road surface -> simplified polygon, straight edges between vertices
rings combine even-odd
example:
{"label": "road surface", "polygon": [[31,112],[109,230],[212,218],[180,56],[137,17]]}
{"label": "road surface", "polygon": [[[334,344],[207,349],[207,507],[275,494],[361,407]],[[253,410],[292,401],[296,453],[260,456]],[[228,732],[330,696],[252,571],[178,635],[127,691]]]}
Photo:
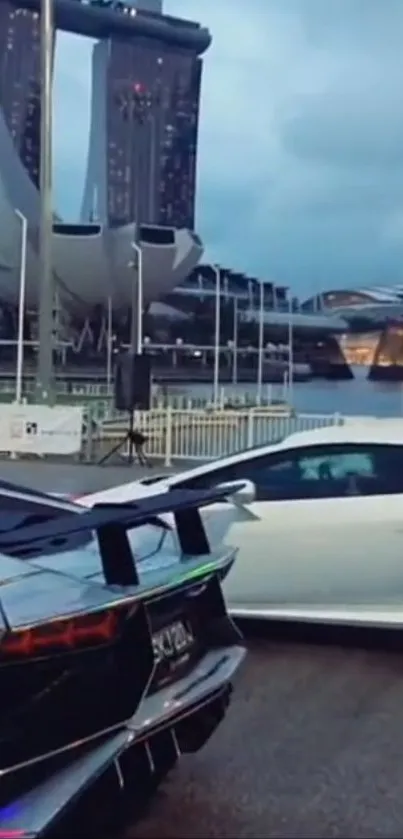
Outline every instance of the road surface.
{"label": "road surface", "polygon": [[100,489],[136,480],[142,477],[149,477],[166,474],[173,470],[168,469],[162,464],[157,464],[150,468],[142,468],[137,465],[101,466],[71,462],[54,462],[24,459],[13,461],[9,459],[0,460],[0,478],[9,481],[48,492],[56,492],[62,494],[76,494],[96,491]]}
{"label": "road surface", "polygon": [[401,655],[388,653],[255,641],[250,643],[250,653],[226,721],[202,753],[184,760],[145,820],[127,831],[127,839],[205,839],[214,837],[248,839],[295,837],[380,837],[402,837],[403,817],[403,671]]}
{"label": "road surface", "polygon": [[[270,638],[271,628],[250,634],[248,658],[239,679],[231,708],[221,728],[201,753],[183,760],[143,821],[127,828],[126,839],[190,839],[284,837],[348,837],[362,839],[401,837],[403,829],[403,652],[370,648],[346,648]],[[0,466],[0,476],[52,491],[77,493],[95,489],[140,476],[140,469],[9,462]]]}

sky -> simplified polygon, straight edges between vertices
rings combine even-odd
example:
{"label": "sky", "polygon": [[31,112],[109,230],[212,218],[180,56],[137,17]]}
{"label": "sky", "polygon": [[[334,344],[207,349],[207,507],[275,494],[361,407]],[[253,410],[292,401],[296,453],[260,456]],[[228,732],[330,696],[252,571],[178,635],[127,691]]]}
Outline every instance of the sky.
{"label": "sky", "polygon": [[[200,118],[196,228],[206,247],[204,258],[252,276],[290,286],[295,294],[305,296],[327,288],[403,282],[403,0],[164,0],[166,12],[196,20],[209,27],[214,40],[205,57]],[[62,33],[58,38],[56,65],[54,129],[55,186],[57,209],[68,220],[77,220],[84,182],[89,126],[91,42]]]}

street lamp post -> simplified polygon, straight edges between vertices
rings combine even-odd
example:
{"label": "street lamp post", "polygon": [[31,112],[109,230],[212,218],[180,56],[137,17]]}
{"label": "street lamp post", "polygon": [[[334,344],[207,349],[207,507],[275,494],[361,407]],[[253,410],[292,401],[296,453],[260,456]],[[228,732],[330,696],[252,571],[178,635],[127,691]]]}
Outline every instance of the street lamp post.
{"label": "street lamp post", "polygon": [[238,373],[238,299],[235,293],[234,297],[233,310],[233,360],[232,377],[232,381],[233,385],[237,385]]}
{"label": "street lamp post", "polygon": [[132,242],[132,247],[136,254],[136,267],[137,283],[133,278],[132,291],[131,322],[130,337],[130,351],[134,354],[141,355],[143,348],[143,336],[142,332],[143,320],[143,254],[141,245],[136,242]]}
{"label": "street lamp post", "polygon": [[[133,125],[137,126],[137,135],[134,139],[135,160],[135,239],[131,245],[136,254],[136,267],[137,285],[133,278],[130,334],[130,353],[141,355],[143,350],[143,339],[142,328],[144,291],[143,284],[143,254],[140,242],[141,209],[140,188],[141,163],[139,152],[141,148],[140,130],[152,121],[153,117],[152,111],[154,100],[149,90],[140,82],[136,82],[128,95],[124,97],[122,105],[123,113],[129,122],[130,128],[128,132],[129,144],[129,160],[131,156],[133,141]],[[152,154],[155,154],[153,135],[152,137]]]}
{"label": "street lamp post", "polygon": [[219,377],[220,355],[220,335],[221,331],[220,322],[220,307],[221,277],[220,268],[217,264],[212,266],[215,276],[215,328],[214,351],[214,367],[213,390],[213,402],[215,407],[217,407],[219,399]]}
{"label": "street lamp post", "polygon": [[292,298],[290,294],[289,301],[288,324],[288,380],[289,402],[291,406],[293,402],[294,376],[294,339],[293,316]]}
{"label": "street lamp post", "polygon": [[112,300],[110,296],[108,297],[107,316],[107,347],[106,345],[107,353],[106,373],[107,385],[107,394],[110,395],[112,380],[112,366],[113,344],[113,323]]}
{"label": "street lamp post", "polygon": [[21,224],[20,255],[19,286],[18,319],[17,354],[16,379],[16,387],[15,398],[18,405],[22,400],[23,371],[24,353],[24,326],[25,304],[26,277],[27,241],[28,223],[26,217],[16,208],[15,213]]}
{"label": "street lamp post", "polygon": [[53,0],[41,0],[40,17],[41,71],[41,91],[40,162],[40,196],[41,200],[39,238],[40,301],[39,306],[39,344],[36,389],[36,397],[38,401],[48,403],[52,401],[53,389],[53,298],[54,294],[52,264],[53,209],[52,204],[52,76],[54,31],[53,22]]}
{"label": "street lamp post", "polygon": [[257,378],[257,406],[261,405],[262,397],[263,371],[263,352],[264,330],[264,285],[262,281],[260,283],[260,294],[259,317],[258,355]]}

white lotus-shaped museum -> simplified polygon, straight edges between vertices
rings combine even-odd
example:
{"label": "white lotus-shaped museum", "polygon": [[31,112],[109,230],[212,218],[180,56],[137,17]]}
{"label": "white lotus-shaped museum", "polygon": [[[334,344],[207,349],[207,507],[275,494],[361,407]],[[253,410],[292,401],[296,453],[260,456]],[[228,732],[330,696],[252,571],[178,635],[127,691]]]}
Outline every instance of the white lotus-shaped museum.
{"label": "white lotus-shaped museum", "polygon": [[[136,232],[134,223],[115,228],[108,228],[99,224],[66,224],[57,219],[53,226],[52,254],[55,283],[62,305],[68,309],[83,313],[95,305],[106,305],[110,296],[114,310],[130,306],[133,294],[133,274],[136,262],[132,246]],[[0,109],[0,303],[16,304],[18,297],[20,261],[21,221],[15,211],[19,211],[28,221],[27,269],[26,278],[26,301],[28,307],[37,307],[40,285],[38,251],[40,206],[39,193],[20,160]],[[198,263],[203,251],[200,239],[189,230],[141,224],[139,234],[143,258],[144,304],[158,299],[180,284]]]}

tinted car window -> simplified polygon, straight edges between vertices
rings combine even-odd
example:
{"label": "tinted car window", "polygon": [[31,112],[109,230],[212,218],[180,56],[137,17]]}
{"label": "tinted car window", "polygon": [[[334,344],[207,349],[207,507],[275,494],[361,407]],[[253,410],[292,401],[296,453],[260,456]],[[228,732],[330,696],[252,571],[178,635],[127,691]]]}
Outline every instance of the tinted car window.
{"label": "tinted car window", "polygon": [[191,488],[201,487],[205,488],[229,481],[248,479],[255,483],[257,500],[284,500],[345,497],[351,495],[369,495],[403,493],[403,446],[356,444],[329,445],[313,446],[251,457],[226,467],[215,469],[211,472],[183,482],[181,486]]}
{"label": "tinted car window", "polygon": [[344,478],[351,473],[358,475],[370,477],[374,475],[374,467],[373,458],[370,453],[353,451],[344,453],[343,452],[309,456],[300,459],[299,463],[301,471],[301,479],[315,479],[319,480],[323,477]]}
{"label": "tinted car window", "polygon": [[301,472],[301,481],[315,481],[325,488],[325,497],[333,497],[351,495],[378,495],[399,493],[403,492],[403,447],[388,445],[373,445],[353,445],[325,447],[319,452],[306,453],[298,460]]}
{"label": "tinted car window", "polygon": [[250,453],[252,457],[224,467],[219,467],[205,474],[189,479],[178,485],[183,488],[208,488],[223,483],[245,479],[253,481],[256,486],[258,500],[265,498],[270,486],[270,493],[273,498],[279,498],[284,497],[291,492],[291,487],[295,485],[296,477],[295,472],[296,466],[294,458],[286,453],[255,456]]}

